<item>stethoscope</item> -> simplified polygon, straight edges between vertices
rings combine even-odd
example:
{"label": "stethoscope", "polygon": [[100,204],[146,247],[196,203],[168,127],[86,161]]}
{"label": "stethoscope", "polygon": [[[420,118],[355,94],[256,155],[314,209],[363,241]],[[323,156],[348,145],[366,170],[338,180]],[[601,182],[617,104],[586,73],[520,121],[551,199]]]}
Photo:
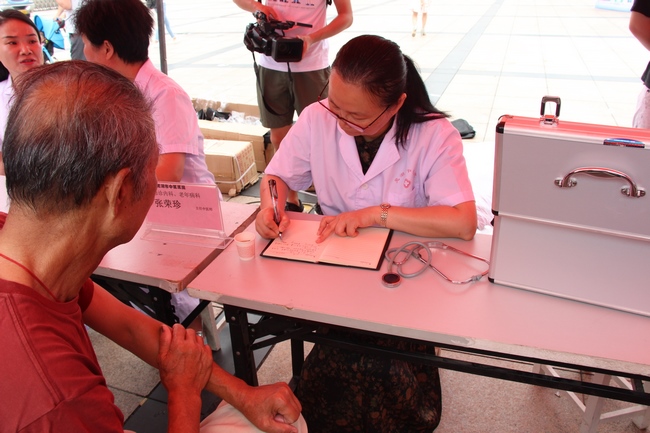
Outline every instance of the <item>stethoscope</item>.
{"label": "stethoscope", "polygon": [[[394,288],[400,285],[403,278],[412,278],[421,274],[428,268],[430,268],[447,281],[456,284],[465,284],[480,280],[484,276],[489,272],[489,261],[483,258],[458,249],[439,241],[430,241],[426,242],[414,241],[406,243],[400,247],[388,249],[384,255],[388,262],[387,272],[382,277],[382,281],[383,285],[389,288]],[[449,250],[480,261],[486,263],[488,267],[483,273],[474,275],[464,280],[454,280],[450,278],[432,264],[432,256],[431,248]],[[407,273],[403,270],[403,266],[411,257],[415,257],[424,264],[414,272]],[[403,259],[398,261],[400,254],[405,255]],[[426,253],[424,258],[421,254],[422,250]],[[397,267],[393,273],[393,265]]]}

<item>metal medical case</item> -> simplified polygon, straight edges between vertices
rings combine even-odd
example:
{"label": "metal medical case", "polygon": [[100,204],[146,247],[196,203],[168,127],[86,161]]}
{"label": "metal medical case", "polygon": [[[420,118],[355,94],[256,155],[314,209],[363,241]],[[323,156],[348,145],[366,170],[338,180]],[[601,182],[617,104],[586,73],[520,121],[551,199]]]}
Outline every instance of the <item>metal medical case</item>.
{"label": "metal medical case", "polygon": [[[494,179],[492,208],[495,216],[489,278],[492,282],[635,313],[650,316],[650,282],[647,273],[650,269],[650,194],[645,193],[650,184],[650,130],[559,121],[560,98],[546,96],[542,101],[541,118],[529,118],[506,115],[501,117],[496,131]],[[556,102],[556,115],[544,114],[547,102]]]}

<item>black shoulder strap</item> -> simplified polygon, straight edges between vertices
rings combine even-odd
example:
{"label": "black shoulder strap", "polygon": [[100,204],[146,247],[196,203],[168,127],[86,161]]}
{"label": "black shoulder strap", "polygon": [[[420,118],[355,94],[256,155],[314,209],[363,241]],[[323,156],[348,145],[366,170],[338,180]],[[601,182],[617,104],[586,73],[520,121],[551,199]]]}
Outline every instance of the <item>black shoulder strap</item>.
{"label": "black shoulder strap", "polygon": [[[256,61],[254,52],[251,52],[253,57],[254,65],[254,70],[256,77],[256,81],[264,107],[272,114],[276,116],[284,116],[288,114],[294,110],[292,109],[284,113],[279,113],[274,110],[268,103],[264,96],[264,92],[261,83],[259,75],[259,66]],[[292,103],[291,105],[294,106],[295,97],[293,93],[293,87],[292,76],[289,63],[287,63],[289,80],[290,81],[289,92]]]}

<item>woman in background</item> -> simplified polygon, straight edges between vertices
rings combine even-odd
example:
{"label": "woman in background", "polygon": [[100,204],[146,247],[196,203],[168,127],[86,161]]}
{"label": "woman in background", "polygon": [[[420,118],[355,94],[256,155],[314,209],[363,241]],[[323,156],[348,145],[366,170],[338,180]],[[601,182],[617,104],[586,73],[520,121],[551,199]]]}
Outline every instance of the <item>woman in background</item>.
{"label": "woman in background", "polygon": [[0,175],[4,175],[4,165],[2,164],[1,153],[3,140],[8,114],[11,107],[11,101],[14,93],[12,80],[22,73],[35,67],[43,65],[44,59],[41,42],[40,34],[34,23],[24,13],[11,9],[0,12],[0,74],[0,110]]}
{"label": "woman in background", "polygon": [[428,15],[428,8],[432,0],[411,0],[412,6],[411,5],[412,13],[412,36],[415,37],[417,32],[418,14],[420,15],[421,19],[421,32],[422,36],[426,36],[426,26]]}

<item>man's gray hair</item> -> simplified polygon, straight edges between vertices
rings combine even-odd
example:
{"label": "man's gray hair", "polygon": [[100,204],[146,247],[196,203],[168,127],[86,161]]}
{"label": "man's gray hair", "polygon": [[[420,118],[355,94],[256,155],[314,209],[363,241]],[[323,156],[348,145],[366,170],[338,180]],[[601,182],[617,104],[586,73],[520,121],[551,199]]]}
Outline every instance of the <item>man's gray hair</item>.
{"label": "man's gray hair", "polygon": [[148,165],[158,153],[154,124],[151,115],[151,105],[133,83],[110,69],[84,61],[66,61],[40,67],[23,73],[15,81],[15,98],[8,118],[3,147],[3,156],[8,194],[13,203],[31,207],[36,212],[61,213],[89,204],[107,178],[124,168],[128,168],[132,177],[136,199],[144,193]]}

